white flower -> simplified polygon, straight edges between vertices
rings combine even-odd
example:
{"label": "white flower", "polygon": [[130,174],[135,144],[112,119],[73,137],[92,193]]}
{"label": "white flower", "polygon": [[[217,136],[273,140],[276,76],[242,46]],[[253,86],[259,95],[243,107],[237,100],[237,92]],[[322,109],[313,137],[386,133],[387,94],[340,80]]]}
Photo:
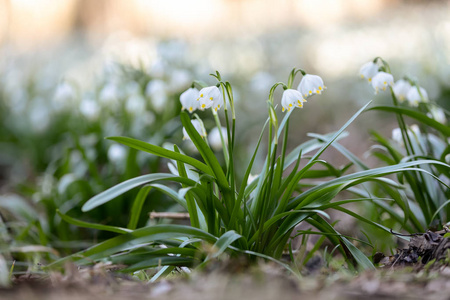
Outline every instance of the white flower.
{"label": "white flower", "polygon": [[200,110],[203,110],[212,107],[216,112],[223,104],[223,98],[220,91],[218,87],[214,86],[212,86],[201,89],[198,96],[197,101],[199,101],[199,106]]}
{"label": "white flower", "polygon": [[432,118],[438,122],[445,124],[446,122],[446,117],[444,112],[441,108],[432,106],[431,108],[430,106],[430,112],[428,113],[427,114],[428,117]]}
{"label": "white flower", "polygon": [[378,69],[379,69],[378,65],[371,61],[364,64],[360,69],[359,73],[361,77],[361,78],[365,78],[369,81],[367,82],[371,82],[374,76],[378,73]]}
{"label": "white flower", "polygon": [[392,140],[399,144],[402,144],[403,142],[402,133],[400,128],[396,128],[392,130]]}
{"label": "white flower", "polygon": [[393,76],[391,74],[384,72],[378,72],[372,79],[372,85],[375,90],[375,94],[379,92],[379,90],[385,91],[386,90],[388,86],[393,86],[394,82]]}
{"label": "white flower", "polygon": [[101,109],[97,102],[91,98],[87,97],[82,100],[79,107],[81,114],[90,120],[95,120],[99,116]]}
{"label": "white flower", "polygon": [[102,89],[100,93],[99,98],[101,102],[106,104],[111,103],[115,101],[119,98],[119,93],[118,89],[114,83],[107,83]]}
{"label": "white flower", "polygon": [[76,92],[73,86],[66,82],[64,82],[57,86],[54,96],[55,101],[64,102],[72,100],[76,97]]}
{"label": "white flower", "polygon": [[114,144],[109,147],[107,155],[109,160],[113,162],[119,161],[123,161],[126,157],[127,152],[124,146],[116,144]]}
{"label": "white flower", "polygon": [[401,79],[397,81],[396,81],[393,87],[393,91],[395,95],[400,102],[403,102],[406,98],[406,96],[408,92],[411,87],[410,83],[406,80]]}
{"label": "white flower", "polygon": [[298,90],[290,89],[286,89],[283,93],[281,102],[282,106],[282,111],[284,112],[285,110],[289,111],[294,108],[297,107],[303,108],[303,102],[307,102],[306,101],[302,96],[302,95]]}
{"label": "white flower", "polygon": [[125,108],[127,112],[136,114],[140,114],[145,111],[146,106],[146,102],[144,98],[140,95],[133,95],[129,97],[128,98],[126,102],[125,107]]}
{"label": "white flower", "polygon": [[305,98],[314,94],[321,94],[321,93],[326,87],[321,77],[314,75],[313,75],[308,74],[304,75],[297,89]]}
{"label": "white flower", "polygon": [[162,112],[162,110],[166,107],[168,95],[167,94],[167,86],[165,82],[161,80],[157,79],[156,80],[152,80],[147,84],[146,89],[146,94],[149,98],[150,97],[153,108],[158,112]]}
{"label": "white flower", "polygon": [[[206,137],[207,135],[206,131],[203,125],[199,120],[194,119],[190,121],[194,127],[200,135],[202,137]],[[191,140],[185,128],[183,126],[183,140]]]}
{"label": "white flower", "polygon": [[180,101],[182,105],[182,110],[186,109],[191,113],[197,109],[199,108],[199,101],[197,101],[198,97],[199,97],[199,93],[198,89],[194,88],[190,88],[184,92],[180,95]]}
{"label": "white flower", "polygon": [[[428,102],[428,96],[426,91],[424,88],[416,86],[412,86],[409,90],[406,96],[407,99],[410,105],[416,107],[418,106],[420,102]],[[420,89],[420,94],[419,92]]]}
{"label": "white flower", "polygon": [[[222,148],[222,142],[220,134],[218,127],[214,127],[210,132],[208,136],[208,140],[212,148],[216,151],[220,151]],[[227,144],[227,131],[225,127],[221,127],[221,130],[223,138],[226,144]]]}

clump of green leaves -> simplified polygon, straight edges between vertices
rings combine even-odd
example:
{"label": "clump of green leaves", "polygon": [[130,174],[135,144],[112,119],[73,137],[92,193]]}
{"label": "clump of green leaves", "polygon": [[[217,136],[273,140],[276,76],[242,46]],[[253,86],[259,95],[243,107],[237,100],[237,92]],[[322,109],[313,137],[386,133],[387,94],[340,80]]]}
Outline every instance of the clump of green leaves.
{"label": "clump of green leaves", "polygon": [[[274,99],[274,92],[279,85],[294,95],[300,94],[290,89],[298,71],[307,76],[304,71],[293,69],[286,84],[276,83],[270,91],[267,103],[269,117],[265,123],[243,176],[236,176],[234,159],[236,115],[231,84],[223,80],[218,72],[213,75],[217,80],[223,98],[230,102],[231,116],[226,104],[223,106],[227,132],[228,143],[223,142],[225,165],[221,165],[204,136],[192,123],[188,113],[181,112],[180,118],[188,136],[199,152],[201,160],[183,154],[176,145],[169,149],[127,137],[110,137],[109,139],[138,150],[172,160],[176,168],[175,174],[163,173],[154,173],[133,178],[117,185],[95,196],[84,204],[83,211],[89,211],[112,200],[127,191],[141,186],[130,213],[130,224],[125,228],[82,222],[60,213],[61,218],[72,224],[115,232],[117,236],[96,245],[71,257],[80,264],[86,264],[101,260],[107,260],[128,265],[124,272],[132,272],[153,267],[164,266],[156,275],[157,277],[172,270],[176,266],[193,266],[202,264],[226,252],[231,255],[245,254],[251,257],[261,257],[278,262],[291,270],[289,266],[279,261],[296,226],[302,222],[307,222],[316,228],[352,263],[362,268],[373,268],[372,263],[347,237],[340,235],[328,221],[327,209],[337,209],[383,230],[387,228],[342,207],[346,203],[372,200],[370,195],[347,200],[333,201],[340,192],[347,190],[358,195],[362,189],[357,186],[367,182],[380,182],[393,188],[400,188],[396,182],[382,176],[412,170],[415,166],[441,162],[430,160],[417,160],[404,162],[381,168],[363,170],[355,173],[348,173],[348,166],[339,170],[320,158],[321,154],[340,137],[346,128],[367,108],[368,104],[355,113],[337,132],[326,135],[318,135],[288,152],[289,119],[295,116],[298,110],[289,109],[290,98],[284,100],[287,110],[280,122]],[[148,193],[153,188],[166,194],[180,204],[189,213],[191,226],[173,225],[156,225],[136,229],[136,222]],[[257,154],[265,134],[268,142],[267,152],[262,170],[252,182],[248,181]],[[306,178],[331,177],[335,179],[322,181],[307,189],[301,182]],[[219,129],[220,122],[216,109],[211,108]],[[213,244],[212,250],[204,244]],[[317,165],[320,170],[312,170]],[[299,105],[305,102],[298,99]],[[243,178],[239,183],[236,178]]]}

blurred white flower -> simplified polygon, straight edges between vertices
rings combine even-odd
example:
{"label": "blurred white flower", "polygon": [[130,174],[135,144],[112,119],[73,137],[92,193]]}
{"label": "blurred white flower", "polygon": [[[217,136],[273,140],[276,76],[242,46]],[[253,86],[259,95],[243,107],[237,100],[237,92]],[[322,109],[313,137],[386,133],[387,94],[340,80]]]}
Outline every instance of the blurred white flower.
{"label": "blurred white flower", "polygon": [[386,91],[387,87],[389,86],[393,86],[394,82],[393,76],[391,74],[384,72],[378,72],[372,79],[372,85],[375,90],[376,95],[380,90],[385,91]]}
{"label": "blurred white flower", "polygon": [[302,108],[303,106],[303,102],[307,102],[306,101],[302,96],[302,95],[298,90],[290,89],[286,89],[283,93],[281,102],[282,106],[282,111],[284,112],[285,110],[289,111],[294,108],[297,107]]}
{"label": "blurred white flower", "polygon": [[446,117],[444,112],[441,108],[433,106],[430,107],[430,112],[428,113],[427,114],[428,117],[432,118],[438,122],[443,123],[441,124],[446,124]]}
{"label": "blurred white flower", "polygon": [[155,80],[151,80],[147,85],[146,90],[146,94],[151,100],[152,105],[154,109],[158,112],[161,112],[165,107],[167,103],[167,97],[168,99],[167,90],[167,86],[165,82],[161,80],[157,79]]}
{"label": "blurred white flower", "polygon": [[208,108],[213,107],[216,112],[223,104],[223,98],[220,91],[218,87],[214,86],[209,86],[211,87],[207,87],[200,90],[199,93],[197,101],[199,101],[199,106],[200,110],[203,110]]}
{"label": "blurred white flower", "polygon": [[369,81],[367,82],[371,82],[374,76],[378,73],[378,69],[379,69],[378,65],[371,61],[362,65],[362,66],[359,71],[361,78],[365,78]]}
{"label": "blurred white flower", "polygon": [[31,107],[29,111],[29,119],[32,125],[32,129],[36,132],[42,132],[47,129],[50,123],[50,113],[49,106],[47,106],[44,99],[40,97],[33,98]]}
{"label": "blurred white flower", "polygon": [[[207,135],[206,131],[203,125],[199,120],[195,119],[194,119],[190,121],[194,127],[200,135],[202,137],[206,137]],[[183,140],[191,140],[185,128],[183,126]]]}
{"label": "blurred white flower", "polygon": [[97,119],[100,113],[100,108],[96,101],[92,99],[88,98],[84,98],[81,102],[79,107],[81,114],[85,117],[90,120],[93,120]]}
{"label": "blurred white flower", "polygon": [[113,144],[109,147],[107,155],[110,162],[119,162],[125,160],[125,158],[127,154],[127,152],[124,146],[117,144]]}
{"label": "blurred white flower", "polygon": [[161,78],[163,78],[168,69],[168,67],[167,63],[160,58],[157,58],[152,64],[150,67],[150,68],[149,72],[152,77]]}
{"label": "blurred white flower", "polygon": [[407,80],[401,79],[397,81],[396,81],[393,87],[393,91],[395,95],[400,102],[403,102],[406,98],[406,96],[408,92],[411,87],[410,83]]}
{"label": "blurred white flower", "polygon": [[403,142],[402,133],[400,128],[394,128],[392,131],[392,140],[399,144],[403,144]]}
{"label": "blurred white flower", "polygon": [[419,137],[421,133],[420,130],[419,126],[416,124],[412,124],[409,128],[408,132],[411,136],[411,133],[417,137]]}
{"label": "blurred white flower", "polygon": [[[218,127],[214,127],[210,132],[208,136],[208,140],[210,144],[211,147],[216,151],[220,151],[222,148],[222,141],[220,135],[220,133]],[[223,136],[226,145],[228,142],[227,135],[227,131],[225,127],[221,127],[222,136]]]}
{"label": "blurred white flower", "polygon": [[[409,90],[406,96],[406,97],[408,101],[411,106],[416,107],[418,106],[420,102],[428,102],[428,95],[425,89],[421,87],[416,86],[412,86]],[[420,94],[419,92],[420,89]]]}
{"label": "blurred white flower", "polygon": [[259,174],[254,175],[250,174],[249,175],[249,176],[247,180],[247,184],[249,184],[253,181],[258,178]]}
{"label": "blurred white flower", "polygon": [[146,107],[145,99],[140,95],[136,94],[135,95],[131,95],[127,100],[125,104],[125,108],[127,112],[136,114],[140,114],[145,111]]}
{"label": "blurred white flower", "polygon": [[316,75],[305,74],[300,82],[297,89],[305,98],[314,94],[321,94],[321,93],[326,87],[321,77],[320,77]]}
{"label": "blurred white flower", "polygon": [[186,70],[180,69],[176,69],[171,72],[170,77],[170,81],[169,85],[171,90],[175,91],[179,91],[183,88],[188,85],[192,82],[192,77],[190,73]]}
{"label": "blurred white flower", "polygon": [[66,102],[72,100],[76,98],[76,92],[73,86],[66,82],[63,82],[57,86],[54,96],[54,99],[58,102]]}
{"label": "blurred white flower", "polygon": [[199,108],[199,101],[196,100],[199,98],[199,90],[195,88],[190,88],[184,92],[180,95],[180,101],[182,105],[182,110],[186,109],[191,113],[197,109]]}
{"label": "blurred white flower", "polygon": [[109,104],[118,100],[119,96],[119,92],[117,87],[116,84],[112,83],[108,83],[101,89],[99,97],[100,101],[106,104]]}

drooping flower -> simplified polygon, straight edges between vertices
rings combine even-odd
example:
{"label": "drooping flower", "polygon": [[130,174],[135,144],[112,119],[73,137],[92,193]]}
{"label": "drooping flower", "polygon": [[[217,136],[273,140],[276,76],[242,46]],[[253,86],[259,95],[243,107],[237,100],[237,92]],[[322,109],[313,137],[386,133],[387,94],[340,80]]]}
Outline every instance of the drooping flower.
{"label": "drooping flower", "polygon": [[378,73],[378,69],[379,69],[378,65],[372,61],[368,62],[363,65],[362,66],[359,71],[361,78],[365,78],[369,81],[367,82],[371,82],[374,76]]}
{"label": "drooping flower", "polygon": [[[218,127],[214,127],[210,132],[208,136],[208,139],[209,143],[213,150],[218,151],[220,151],[222,148],[222,141]],[[227,131],[225,127],[221,127],[221,132],[225,143],[227,144]]]}
{"label": "drooping flower", "polygon": [[314,94],[321,94],[321,93],[326,87],[321,77],[316,75],[315,75],[308,74],[304,75],[297,89],[302,94],[304,98],[308,97]]}
{"label": "drooping flower", "polygon": [[431,107],[430,108],[430,112],[428,113],[427,114],[428,117],[432,118],[438,122],[445,124],[446,122],[446,117],[444,112],[441,108],[433,106]]}
{"label": "drooping flower", "polygon": [[223,98],[220,91],[218,87],[214,86],[212,86],[201,89],[198,96],[197,101],[199,101],[199,109],[202,110],[212,107],[216,112],[223,104]]}
{"label": "drooping flower", "polygon": [[[418,106],[420,102],[428,102],[428,95],[425,89],[421,87],[416,86],[412,86],[407,93],[406,97],[410,105],[416,107]],[[420,89],[420,94],[419,92]]]}
{"label": "drooping flower", "polygon": [[198,109],[199,105],[199,101],[197,101],[198,96],[199,98],[199,93],[198,89],[194,88],[190,88],[184,92],[180,95],[180,101],[182,105],[182,110],[186,109],[187,110],[191,113],[197,109]]}
{"label": "drooping flower", "polygon": [[388,86],[393,86],[394,82],[393,76],[391,74],[384,72],[378,72],[372,79],[372,85],[375,90],[376,95],[380,90],[384,91],[386,90]]}
{"label": "drooping flower", "polygon": [[[200,135],[202,138],[207,136],[206,130],[205,129],[203,125],[199,120],[195,119],[191,120],[191,122],[194,127]],[[191,140],[185,128],[183,126],[183,140]]]}
{"label": "drooping flower", "polygon": [[406,80],[401,79],[397,81],[396,81],[393,87],[393,91],[395,95],[400,102],[403,102],[406,98],[406,96],[408,92],[411,87],[410,83]]}
{"label": "drooping flower", "polygon": [[285,110],[289,111],[294,108],[297,107],[303,108],[303,102],[306,102],[302,95],[298,90],[290,89],[286,89],[283,93],[281,102],[282,106],[282,111],[284,112]]}

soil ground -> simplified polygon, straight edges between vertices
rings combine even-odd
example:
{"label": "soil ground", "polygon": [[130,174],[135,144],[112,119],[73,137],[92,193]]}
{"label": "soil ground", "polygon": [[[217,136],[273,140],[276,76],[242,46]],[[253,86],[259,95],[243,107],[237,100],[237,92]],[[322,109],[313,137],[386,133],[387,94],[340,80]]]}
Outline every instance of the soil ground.
{"label": "soil ground", "polygon": [[442,265],[436,267],[426,268],[422,266],[378,269],[374,271],[363,272],[356,276],[343,269],[327,270],[323,268],[314,274],[305,276],[300,280],[288,275],[282,270],[270,264],[262,264],[257,267],[232,271],[220,269],[192,273],[188,276],[180,275],[148,284],[125,277],[119,277],[104,269],[98,268],[79,270],[73,267],[65,275],[53,273],[45,277],[24,277],[16,278],[12,288],[0,290],[0,299],[17,300],[29,299],[46,300],[66,299],[71,300],[82,300],[151,299],[166,300],[183,299],[212,299],[216,300],[235,299],[258,300],[271,299],[422,299],[450,299],[450,268]]}

